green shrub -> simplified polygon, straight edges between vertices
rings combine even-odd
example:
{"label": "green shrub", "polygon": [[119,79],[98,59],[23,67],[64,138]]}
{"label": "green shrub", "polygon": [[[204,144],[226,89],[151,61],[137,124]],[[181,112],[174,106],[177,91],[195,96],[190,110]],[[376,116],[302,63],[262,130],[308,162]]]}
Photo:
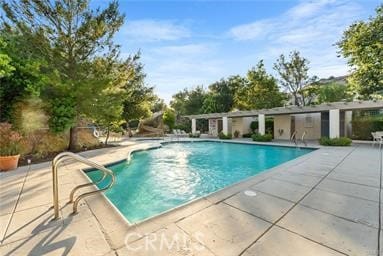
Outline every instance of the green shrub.
{"label": "green shrub", "polygon": [[369,116],[365,116],[361,117],[355,117],[352,121],[352,133],[353,133],[352,137],[353,139],[364,140],[371,140],[372,138],[371,132],[379,131],[383,130],[383,117],[381,116],[375,116],[377,117]]}
{"label": "green shrub", "polygon": [[262,135],[258,133],[256,133],[252,135],[252,140],[254,141],[263,142],[267,142],[272,141],[272,137],[273,138],[271,134],[268,134]]}
{"label": "green shrub", "polygon": [[242,137],[245,138],[251,138],[253,134],[254,133],[245,133],[247,134],[243,134]]}
{"label": "green shrub", "polygon": [[347,146],[351,145],[352,141],[350,138],[344,137],[335,138],[321,137],[319,141],[320,145],[329,146]]}
{"label": "green shrub", "polygon": [[238,138],[240,133],[238,130],[235,130],[234,135],[235,138]]}
{"label": "green shrub", "polygon": [[230,133],[229,132],[226,136],[223,132],[220,132],[218,135],[219,139],[232,139],[232,134]]}
{"label": "green shrub", "polygon": [[[265,129],[267,133],[274,134],[274,122],[273,118],[266,118],[265,121]],[[252,121],[250,124],[250,128],[253,133],[255,133],[258,128],[258,121]]]}

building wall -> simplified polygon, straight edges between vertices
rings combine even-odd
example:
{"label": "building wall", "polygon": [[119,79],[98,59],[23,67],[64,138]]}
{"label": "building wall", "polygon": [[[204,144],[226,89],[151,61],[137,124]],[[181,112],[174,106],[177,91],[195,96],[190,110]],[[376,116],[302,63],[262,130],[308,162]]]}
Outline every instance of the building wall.
{"label": "building wall", "polygon": [[234,133],[236,130],[240,132],[240,135],[238,136],[242,136],[243,132],[243,118],[232,118],[232,128],[231,132],[234,136]]}
{"label": "building wall", "polygon": [[[290,133],[291,125],[291,116],[289,115],[276,115],[278,116],[274,116],[274,139],[290,140],[288,139],[290,139],[291,131]],[[281,133],[278,131],[281,130]]]}
{"label": "building wall", "polygon": [[321,114],[319,113],[313,113],[311,114],[302,114],[294,115],[295,117],[295,129],[297,132],[297,138],[301,137],[304,131],[306,131],[307,132],[305,138],[306,139],[319,139],[321,136]]}
{"label": "building wall", "polygon": [[218,134],[218,119],[209,119],[209,132],[208,134],[213,136],[217,136]]}

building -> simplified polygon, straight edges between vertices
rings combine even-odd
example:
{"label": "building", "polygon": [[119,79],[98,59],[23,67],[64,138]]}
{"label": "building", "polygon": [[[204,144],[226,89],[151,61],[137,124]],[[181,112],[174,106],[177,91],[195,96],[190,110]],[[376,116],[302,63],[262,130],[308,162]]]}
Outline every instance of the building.
{"label": "building", "polygon": [[383,109],[383,101],[356,101],[352,102],[337,102],[318,105],[302,106],[288,106],[269,109],[265,109],[245,111],[239,111],[223,113],[217,113],[193,115],[185,116],[192,120],[192,133],[197,132],[196,127],[196,119],[208,119],[209,129],[208,135],[213,136],[217,136],[220,131],[226,134],[233,134],[236,130],[241,135],[250,132],[250,123],[253,121],[258,121],[258,132],[261,134],[266,134],[265,123],[266,118],[273,118],[274,122],[274,139],[288,140],[295,131],[299,138],[305,131],[305,139],[318,139],[323,136],[332,138],[344,136],[350,137],[352,133],[352,127],[351,123],[352,117],[352,112],[356,110],[364,110]]}

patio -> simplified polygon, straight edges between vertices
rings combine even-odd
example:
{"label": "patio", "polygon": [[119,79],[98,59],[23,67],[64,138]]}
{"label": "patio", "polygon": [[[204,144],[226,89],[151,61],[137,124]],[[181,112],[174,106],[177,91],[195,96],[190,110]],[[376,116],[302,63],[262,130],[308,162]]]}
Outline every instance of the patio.
{"label": "patio", "polygon": [[[377,255],[382,243],[381,228],[381,197],[382,151],[375,147],[357,144],[350,147],[325,147],[276,167],[268,171],[193,202],[185,206],[137,225],[129,226],[102,195],[95,195],[82,201],[78,215],[70,216],[71,209],[70,205],[65,205],[69,192],[75,185],[86,182],[84,175],[78,171],[81,165],[68,163],[59,173],[60,190],[61,220],[51,221],[53,215],[52,202],[52,181],[49,163],[42,163],[0,174],[1,185],[0,218],[0,255],[89,255],[154,255],[211,255]],[[84,156],[103,164],[126,158],[128,153],[133,147],[140,148],[158,146],[158,142],[138,142],[132,145],[85,152]],[[152,239],[154,233],[171,241],[175,237],[182,238],[182,245],[160,250],[161,239]]]}

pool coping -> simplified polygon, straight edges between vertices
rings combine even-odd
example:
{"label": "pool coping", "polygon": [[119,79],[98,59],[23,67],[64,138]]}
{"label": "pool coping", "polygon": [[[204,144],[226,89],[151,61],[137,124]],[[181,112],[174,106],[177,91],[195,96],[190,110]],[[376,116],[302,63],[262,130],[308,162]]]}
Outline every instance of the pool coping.
{"label": "pool coping", "polygon": [[[230,185],[223,188],[170,209],[155,216],[146,219],[138,223],[130,223],[110,200],[103,193],[99,193],[91,197],[85,199],[89,208],[97,219],[100,224],[107,239],[113,249],[119,249],[127,243],[133,242],[172,223],[179,221],[208,207],[216,204],[234,195],[243,190],[261,182],[272,176],[277,175],[282,169],[297,165],[312,157],[313,153],[320,151],[321,146],[316,147],[300,147],[302,148],[317,149],[306,154],[278,165]],[[131,159],[131,154],[135,152],[154,149],[162,147],[162,144],[184,142],[205,142],[230,143],[270,146],[279,146],[296,148],[293,146],[277,143],[263,143],[247,141],[224,141],[216,139],[192,139],[186,138],[181,140],[165,141],[160,142],[154,141],[136,145],[131,149],[126,152],[126,158],[124,158],[106,163],[101,163],[107,166],[123,161]],[[104,216],[99,216],[98,212],[117,215],[112,218],[115,225],[109,226],[111,220],[104,222]],[[81,175],[87,183],[92,180],[86,175],[85,170],[90,168],[79,168],[81,171]],[[128,240],[125,239],[127,235],[135,233],[135,239],[130,236]],[[116,224],[120,230],[115,230]],[[98,189],[94,184],[93,189]]]}

